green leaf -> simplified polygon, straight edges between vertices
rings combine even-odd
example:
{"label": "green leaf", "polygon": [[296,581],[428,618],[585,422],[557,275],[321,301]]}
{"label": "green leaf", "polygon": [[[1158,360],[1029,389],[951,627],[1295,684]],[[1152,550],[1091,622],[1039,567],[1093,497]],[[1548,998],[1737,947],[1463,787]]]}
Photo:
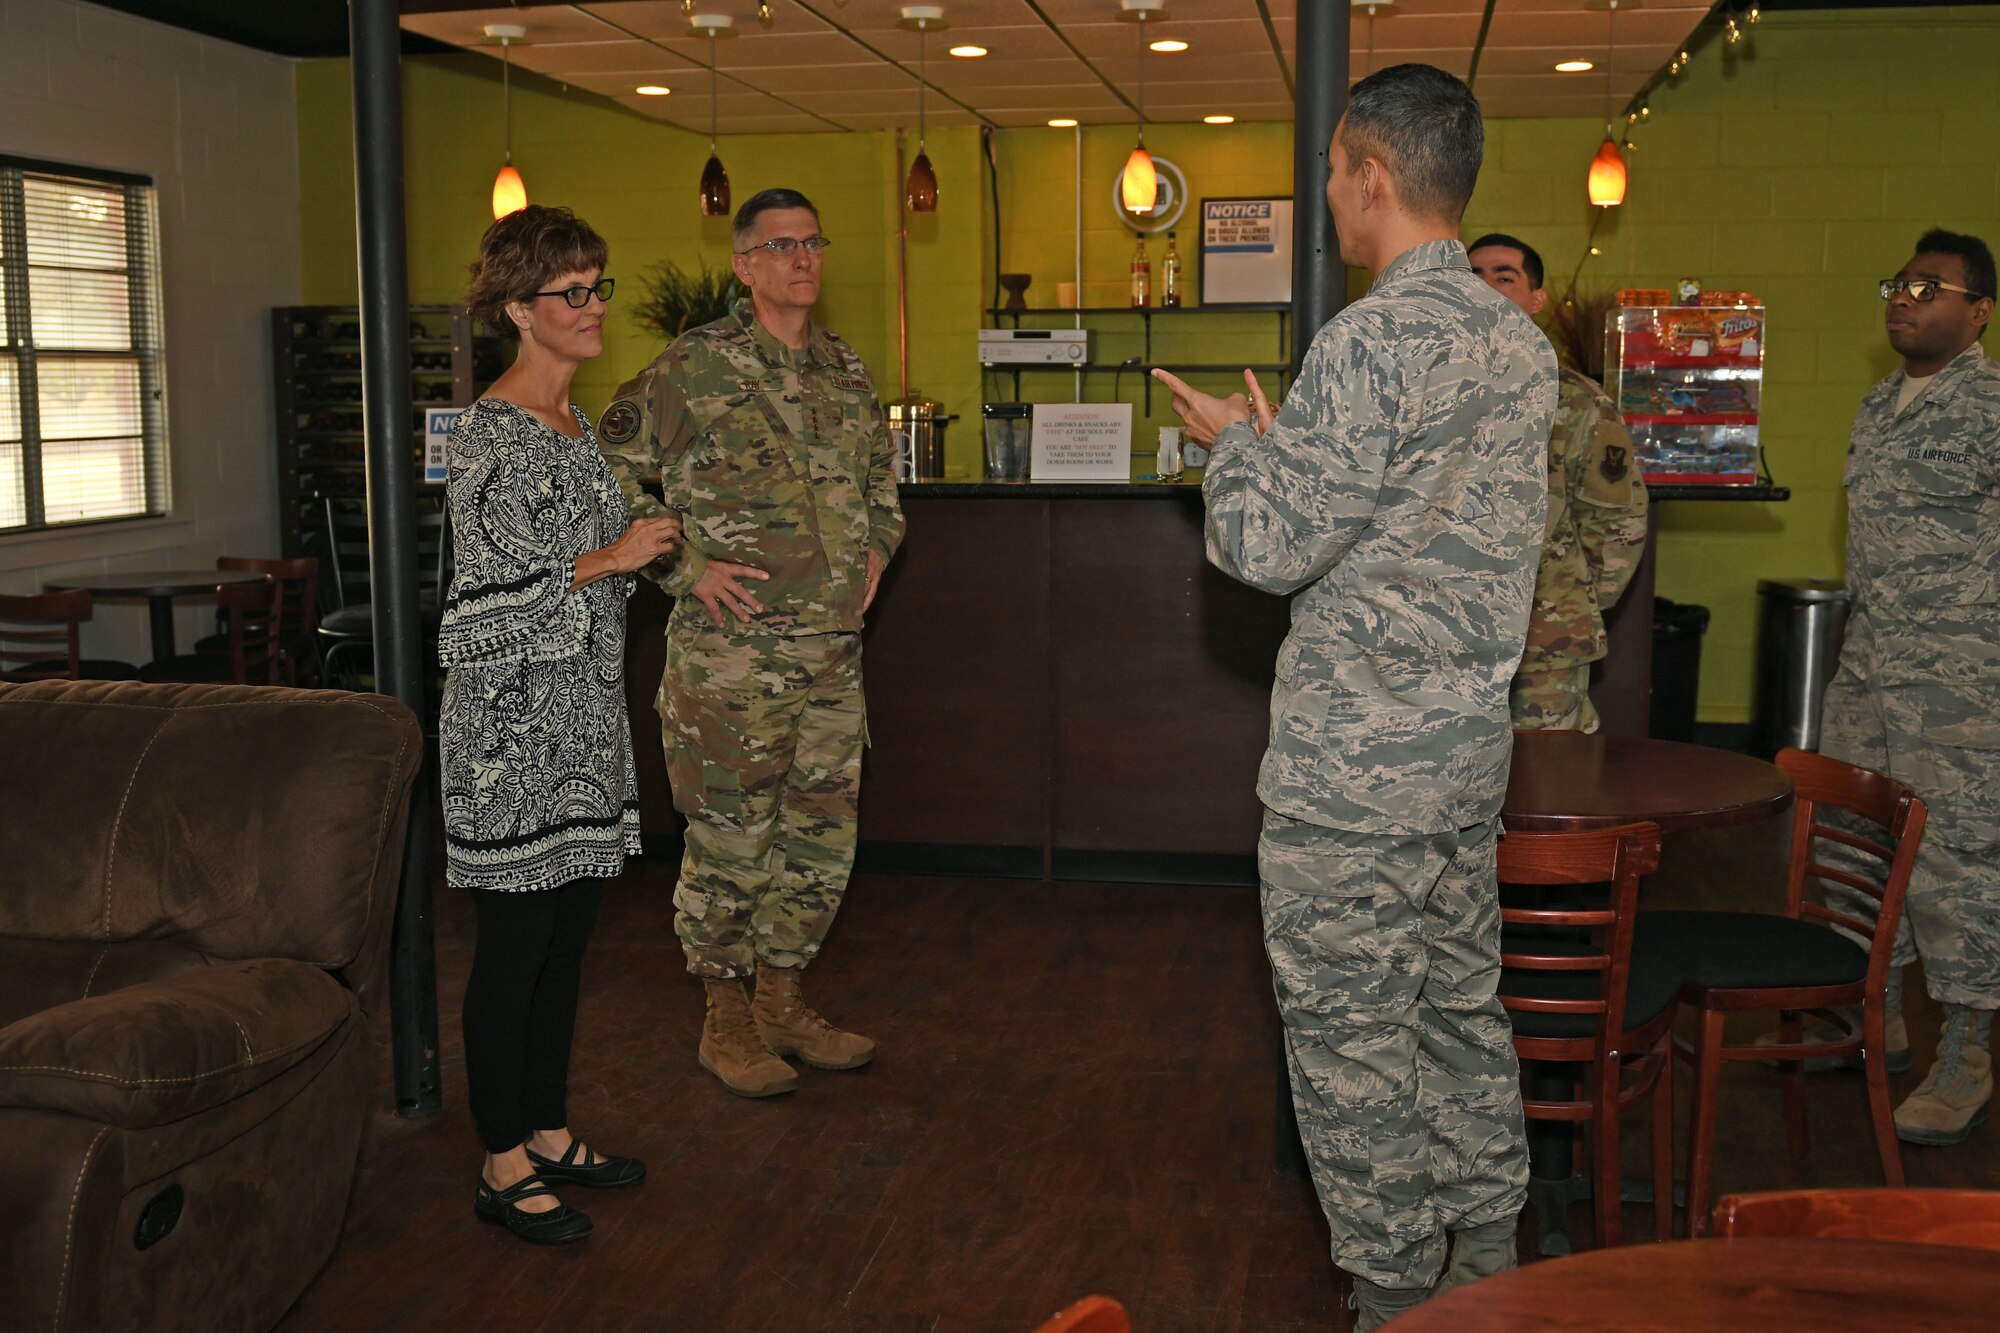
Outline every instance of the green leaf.
{"label": "green leaf", "polygon": [[731,270],[715,271],[702,259],[696,272],[691,274],[672,261],[661,261],[641,271],[638,280],[646,296],[632,307],[633,319],[669,342],[687,331],[723,318],[746,293]]}

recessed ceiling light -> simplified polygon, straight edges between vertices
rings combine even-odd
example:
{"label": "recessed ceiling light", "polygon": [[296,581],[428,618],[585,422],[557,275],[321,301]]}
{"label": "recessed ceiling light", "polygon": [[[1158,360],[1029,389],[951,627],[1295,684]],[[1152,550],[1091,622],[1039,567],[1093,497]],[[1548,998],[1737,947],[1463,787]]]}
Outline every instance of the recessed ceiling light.
{"label": "recessed ceiling light", "polygon": [[1155,52],[1170,53],[1182,52],[1189,49],[1188,42],[1170,39],[1164,39],[1150,43],[1149,49]]}
{"label": "recessed ceiling light", "polygon": [[1054,128],[1072,128],[1077,126],[1079,122],[1072,118],[1055,118],[1048,121],[1048,126]]}
{"label": "recessed ceiling light", "polygon": [[1209,115],[1203,117],[1204,123],[1214,125],[1223,125],[1235,123],[1236,118],[1232,115]]}
{"label": "recessed ceiling light", "polygon": [[949,55],[956,57],[969,59],[983,57],[988,54],[988,49],[982,46],[967,44],[949,47]]}
{"label": "recessed ceiling light", "polygon": [[1557,63],[1554,67],[1557,72],[1570,73],[1587,72],[1594,68],[1593,62],[1586,60],[1569,60]]}
{"label": "recessed ceiling light", "polygon": [[639,95],[652,97],[665,96],[671,94],[671,89],[665,86],[657,85],[643,85],[636,88],[635,92]]}

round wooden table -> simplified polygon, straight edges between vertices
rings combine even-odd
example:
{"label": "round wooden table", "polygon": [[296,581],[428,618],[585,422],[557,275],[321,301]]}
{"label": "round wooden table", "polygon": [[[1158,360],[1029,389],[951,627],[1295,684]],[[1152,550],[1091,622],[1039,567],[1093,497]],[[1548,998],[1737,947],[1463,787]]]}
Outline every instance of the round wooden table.
{"label": "round wooden table", "polygon": [[175,654],[173,603],[175,596],[211,593],[220,585],[263,581],[268,577],[260,572],[210,569],[202,570],[145,570],[86,575],[45,581],[44,586],[47,591],[87,590],[95,597],[146,597],[150,605],[151,649],[154,661],[164,661]]}
{"label": "round wooden table", "polygon": [[2000,1304],[2000,1254],[1982,1250],[1858,1240],[1748,1237],[1634,1245],[1539,1262],[1435,1297],[1391,1323],[1395,1333],[1484,1333],[1501,1330],[1674,1330],[1743,1329],[1766,1333],[1782,1330],[1950,1330],[1992,1327]]}
{"label": "round wooden table", "polygon": [[1504,826],[1526,832],[1564,832],[1645,820],[1669,833],[1754,822],[1785,810],[1792,801],[1792,783],[1775,765],[1745,755],[1694,745],[1650,739],[1591,735],[1569,731],[1516,731],[1512,764],[1503,810]]}

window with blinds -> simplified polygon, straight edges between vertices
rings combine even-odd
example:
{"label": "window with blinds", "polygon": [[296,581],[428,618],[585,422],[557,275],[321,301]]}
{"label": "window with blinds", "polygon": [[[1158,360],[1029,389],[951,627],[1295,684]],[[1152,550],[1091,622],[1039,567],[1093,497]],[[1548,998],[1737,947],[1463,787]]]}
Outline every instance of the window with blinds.
{"label": "window with blinds", "polygon": [[161,514],[167,509],[166,424],[154,194],[150,180],[0,156],[0,533]]}

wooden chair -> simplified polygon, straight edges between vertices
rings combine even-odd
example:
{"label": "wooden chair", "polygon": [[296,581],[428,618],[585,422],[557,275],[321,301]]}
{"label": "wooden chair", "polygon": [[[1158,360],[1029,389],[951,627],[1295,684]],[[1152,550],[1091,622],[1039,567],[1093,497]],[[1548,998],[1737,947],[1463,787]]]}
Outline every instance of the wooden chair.
{"label": "wooden chair", "polygon": [[1071,1304],[1037,1328],[1034,1333],[1130,1333],[1130,1323],[1126,1312],[1120,1303],[1108,1297],[1088,1296]]}
{"label": "wooden chair", "polygon": [[[278,645],[280,681],[287,685],[312,685],[318,681],[318,653],[314,635],[318,622],[320,563],[316,558],[278,559],[253,557],[223,556],[216,558],[216,569],[263,573],[274,581],[276,597],[272,631]],[[226,658],[231,654],[231,640],[226,618],[218,611],[218,632],[195,643],[195,653]]]}
{"label": "wooden chair", "polygon": [[[1781,1061],[1789,1149],[1795,1157],[1806,1154],[1803,1061],[1861,1052],[1878,1155],[1887,1185],[1901,1187],[1905,1180],[1889,1102],[1883,1046],[1886,978],[1901,912],[1926,817],[1926,807],[1907,786],[1882,774],[1816,754],[1787,748],[1775,761],[1792,778],[1797,799],[1783,914],[1731,912],[1647,912],[1640,917],[1634,955],[1668,961],[1683,973],[1682,1002],[1700,1011],[1696,1040],[1676,1043],[1677,1052],[1694,1065],[1686,1207],[1690,1234],[1703,1234],[1707,1225],[1719,1076],[1723,1061]],[[1733,1012],[1777,1010],[1781,1045],[1727,1045],[1723,1020]],[[1836,882],[1877,901],[1875,919],[1870,922],[1808,898],[1807,889]],[[1822,840],[1848,849],[1851,863],[1880,862],[1881,883],[1818,859]],[[1805,1042],[1801,1015],[1809,1012],[1832,1021],[1845,1035],[1833,1041]],[[1826,821],[1840,811],[1885,831],[1887,843]],[[1836,1007],[1856,1005],[1863,1011],[1859,1029]],[[1835,926],[1870,941],[1866,949]]]}
{"label": "wooden chair", "polygon": [[92,596],[87,590],[76,590],[27,595],[0,595],[0,680],[17,681],[60,678],[117,680],[138,678],[138,669],[130,663],[109,659],[83,658],[80,646],[80,625],[92,615]]}
{"label": "wooden chair", "polygon": [[[1649,823],[1574,833],[1506,833],[1498,843],[1498,878],[1503,887],[1500,998],[1513,1024],[1515,1049],[1521,1059],[1580,1066],[1578,1096],[1570,1100],[1523,1099],[1527,1118],[1589,1123],[1597,1244],[1607,1248],[1623,1242],[1619,1119],[1626,1109],[1651,1099],[1656,1240],[1672,1235],[1672,1143],[1671,1042],[1680,978],[1669,966],[1634,963],[1631,946],[1639,878],[1659,864],[1660,829]],[[1509,886],[1592,886],[1577,897],[1585,906],[1510,905]]]}
{"label": "wooden chair", "polygon": [[268,576],[261,582],[221,584],[217,589],[218,609],[228,617],[228,656],[202,653],[182,654],[148,663],[140,675],[146,681],[233,682],[238,684],[279,685],[280,649],[277,632],[279,596],[275,580]]}
{"label": "wooden chair", "polygon": [[1798,1190],[1725,1195],[1714,1209],[1713,1234],[1721,1237],[1778,1236],[1896,1241],[2000,1251],[2000,1191],[1957,1189],[1873,1189]]}

